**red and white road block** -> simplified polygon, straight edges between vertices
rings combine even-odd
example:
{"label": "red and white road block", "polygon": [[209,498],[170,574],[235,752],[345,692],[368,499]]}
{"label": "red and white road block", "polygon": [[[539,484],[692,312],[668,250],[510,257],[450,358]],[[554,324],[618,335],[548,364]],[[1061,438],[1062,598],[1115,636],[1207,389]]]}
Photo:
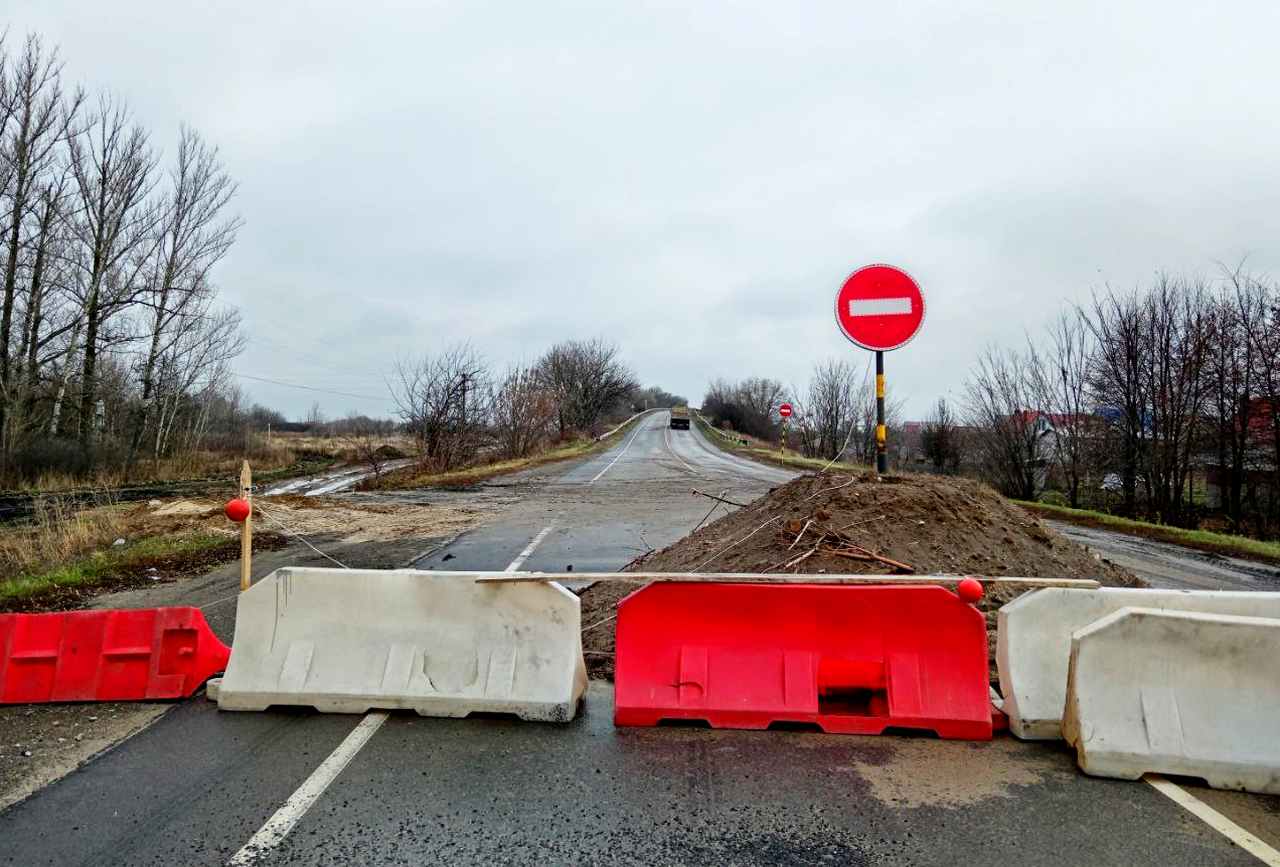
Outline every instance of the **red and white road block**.
{"label": "red and white road block", "polygon": [[831,733],[879,734],[890,728],[931,730],[943,738],[990,739],[992,735],[985,622],[981,613],[944,587],[793,584],[686,583],[651,583],[619,604],[615,668],[615,724],[622,726],[653,726],[663,721],[700,720],[714,727],[764,729],[775,723],[809,723]]}
{"label": "red and white road block", "polygon": [[230,650],[211,632],[202,612],[192,606],[125,610],[102,610],[36,614],[0,614],[0,704],[61,702],[155,700],[189,697],[213,675],[226,667]]}
{"label": "red and white road block", "polygon": [[1280,712],[1280,619],[1137,607],[1120,609],[1075,632],[1072,636],[1063,735],[1076,750],[1079,767],[1090,775],[1136,780],[1149,773],[1199,777],[1213,787],[1280,795],[1280,739],[1277,735]]}
{"label": "red and white road block", "polygon": [[1242,591],[1197,591],[1115,588],[1086,589],[1044,588],[1025,594],[1002,607],[998,614],[997,660],[1001,690],[1012,734],[1022,739],[1060,739],[1073,633],[1126,607],[1136,607],[1237,616],[1280,617],[1280,593]]}
{"label": "red and white road block", "polygon": [[324,712],[362,713],[372,709],[411,709],[424,716],[463,717],[475,712],[508,713],[526,720],[566,722],[574,717],[587,683],[580,636],[580,603],[577,596],[555,583],[476,583],[477,573],[383,570],[288,568],[275,571],[238,596],[236,628],[230,663],[215,692],[221,710],[260,711],[274,705],[309,706]]}

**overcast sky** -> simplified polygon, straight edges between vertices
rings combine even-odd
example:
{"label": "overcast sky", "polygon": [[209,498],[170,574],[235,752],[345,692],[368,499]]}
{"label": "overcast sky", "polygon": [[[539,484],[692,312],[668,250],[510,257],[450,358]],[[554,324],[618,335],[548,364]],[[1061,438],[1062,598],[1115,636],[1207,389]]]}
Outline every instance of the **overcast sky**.
{"label": "overcast sky", "polygon": [[1157,270],[1211,274],[1218,260],[1240,260],[1280,277],[1280,3],[1112,2],[962,4],[850,3],[269,3],[7,1],[10,35],[36,30],[61,48],[70,79],[120,93],[170,154],[183,121],[217,144],[239,186],[240,239],[215,276],[225,299],[242,310],[251,342],[237,372],[374,399],[315,393],[243,379],[249,397],[299,417],[317,398],[328,415],[390,412],[383,378],[396,357],[468,339],[497,366],[534,358],[556,339],[602,335],[614,339],[642,380],[699,399],[709,378],[762,375],[801,385],[815,361],[834,356],[867,359],[835,329],[833,296],[850,270],[875,261],[897,264],[923,284],[929,315],[916,341],[886,357],[890,389],[920,418],[940,394],[958,395],[976,350],[988,341],[1012,342],[1097,286],[1141,283]]}

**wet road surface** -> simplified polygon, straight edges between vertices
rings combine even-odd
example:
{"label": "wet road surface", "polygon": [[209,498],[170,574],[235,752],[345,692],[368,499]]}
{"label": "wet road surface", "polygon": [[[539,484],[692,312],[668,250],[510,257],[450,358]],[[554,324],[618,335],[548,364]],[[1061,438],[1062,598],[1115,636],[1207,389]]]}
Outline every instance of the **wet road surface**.
{"label": "wet road surface", "polygon": [[[1031,865],[1247,865],[1261,863],[1147,784],[1088,779],[1060,744],[1023,743],[1004,736],[985,744],[914,738],[837,736],[806,732],[739,732],[680,728],[618,729],[611,724],[612,687],[594,681],[579,719],[563,727],[490,719],[442,720],[393,713],[300,815],[284,842],[256,860],[264,864],[852,864],[939,865],[1004,862]],[[199,698],[179,704],[147,730],[0,815],[0,865],[225,864],[302,789],[348,739],[363,717],[290,711],[232,715]],[[412,560],[427,568],[502,569],[518,561],[527,569],[610,569],[684,534],[705,516],[711,501],[688,494],[692,486],[744,502],[790,475],[718,452],[695,431],[668,431],[665,413],[654,413],[603,455],[498,481],[480,493],[502,508],[496,520],[453,541],[421,539],[342,553],[354,565],[398,565]],[[1280,799],[1190,789],[1270,845],[1280,847]],[[190,586],[225,640],[232,625],[235,571],[227,567]],[[265,555],[254,571],[261,575],[277,562]]]}
{"label": "wet road surface", "polygon": [[1045,524],[1074,541],[1089,548],[1114,563],[1149,581],[1153,587],[1172,589],[1213,590],[1247,590],[1280,591],[1280,567],[1200,551],[1186,547],[1110,531],[1046,519]]}

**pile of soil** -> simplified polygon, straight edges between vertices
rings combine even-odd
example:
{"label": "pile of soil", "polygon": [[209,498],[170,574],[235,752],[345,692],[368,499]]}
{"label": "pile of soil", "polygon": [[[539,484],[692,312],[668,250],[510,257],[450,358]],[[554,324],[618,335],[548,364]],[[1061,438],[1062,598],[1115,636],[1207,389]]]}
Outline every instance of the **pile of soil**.
{"label": "pile of soil", "polygon": [[[982,484],[964,479],[926,475],[880,478],[874,475],[819,474],[802,476],[667,547],[639,559],[626,570],[641,573],[699,572],[958,575],[1090,579],[1112,586],[1143,586],[1142,580],[1048,529],[1038,519]],[[613,679],[614,615],[618,600],[644,585],[642,578],[636,582],[601,582],[582,593],[583,644],[590,676]],[[989,587],[978,607],[986,614],[994,667],[995,614],[999,607],[1024,592],[1026,586],[1003,584]]]}

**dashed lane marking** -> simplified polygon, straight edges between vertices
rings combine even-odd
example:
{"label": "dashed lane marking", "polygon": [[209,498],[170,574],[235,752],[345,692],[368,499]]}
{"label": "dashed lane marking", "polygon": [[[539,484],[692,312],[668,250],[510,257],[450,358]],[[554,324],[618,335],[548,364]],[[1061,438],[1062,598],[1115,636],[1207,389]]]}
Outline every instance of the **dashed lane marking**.
{"label": "dashed lane marking", "polygon": [[283,805],[228,862],[228,867],[242,867],[256,863],[268,855],[285,839],[300,820],[361,749],[368,742],[387,719],[388,713],[375,712],[367,715],[342,742],[289,798]]}
{"label": "dashed lane marking", "polygon": [[592,478],[588,484],[593,484],[602,477],[625,455],[640,433],[646,430],[650,429],[647,423],[639,425],[633,433],[620,453],[605,467],[596,476]]}
{"label": "dashed lane marking", "polygon": [[[388,718],[388,713],[379,711],[367,714],[339,745],[231,859],[227,863],[227,867],[244,867],[258,863],[269,855],[285,840],[296,825],[373,736]],[[553,529],[553,524],[539,532],[504,571],[513,572],[519,568]]]}
{"label": "dashed lane marking", "polygon": [[549,525],[540,531],[520,553],[507,567],[504,571],[511,572],[518,571],[520,568],[553,529],[554,525]]}
{"label": "dashed lane marking", "polygon": [[690,465],[680,457],[671,444],[670,433],[670,428],[669,426],[664,429],[664,442],[669,453],[692,474],[696,477],[701,478],[701,475]]}
{"label": "dashed lane marking", "polygon": [[1155,789],[1191,813],[1232,842],[1270,867],[1280,867],[1280,852],[1185,790],[1159,775],[1148,774],[1142,779]]}

